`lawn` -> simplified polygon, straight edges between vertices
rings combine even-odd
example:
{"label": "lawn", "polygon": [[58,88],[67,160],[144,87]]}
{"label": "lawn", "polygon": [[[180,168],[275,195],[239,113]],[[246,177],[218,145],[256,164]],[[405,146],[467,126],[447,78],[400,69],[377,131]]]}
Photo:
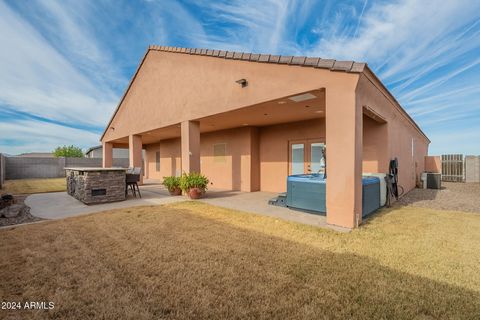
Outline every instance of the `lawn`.
{"label": "lawn", "polygon": [[30,179],[10,180],[6,180],[4,185],[2,189],[0,189],[0,194],[6,193],[15,194],[25,194],[42,193],[49,192],[66,191],[66,178],[52,178],[50,179]]}
{"label": "lawn", "polygon": [[407,207],[384,210],[352,233],[340,233],[216,207],[197,202],[182,202],[173,205],[130,208],[0,231],[0,290],[3,301],[53,301],[56,307],[49,311],[0,311],[6,316],[42,319],[121,319],[226,319],[235,318],[266,319],[480,319],[480,214],[440,211]]}

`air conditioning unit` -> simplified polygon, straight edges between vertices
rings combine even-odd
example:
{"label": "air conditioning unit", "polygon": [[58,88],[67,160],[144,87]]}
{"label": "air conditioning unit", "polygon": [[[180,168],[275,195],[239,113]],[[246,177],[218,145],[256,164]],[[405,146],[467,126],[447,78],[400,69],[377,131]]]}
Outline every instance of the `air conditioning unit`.
{"label": "air conditioning unit", "polygon": [[441,173],[427,173],[427,180],[426,178],[427,188],[430,189],[441,189]]}

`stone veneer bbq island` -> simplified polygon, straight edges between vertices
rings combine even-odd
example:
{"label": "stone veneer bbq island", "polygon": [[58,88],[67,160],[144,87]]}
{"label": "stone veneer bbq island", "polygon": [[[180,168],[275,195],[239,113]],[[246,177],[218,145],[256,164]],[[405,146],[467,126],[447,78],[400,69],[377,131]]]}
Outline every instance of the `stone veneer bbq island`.
{"label": "stone veneer bbq island", "polygon": [[126,183],[126,169],[122,168],[65,168],[66,172],[67,186],[67,190],[68,194],[81,201],[86,204],[104,203],[108,202],[121,201],[126,199],[125,193]]}

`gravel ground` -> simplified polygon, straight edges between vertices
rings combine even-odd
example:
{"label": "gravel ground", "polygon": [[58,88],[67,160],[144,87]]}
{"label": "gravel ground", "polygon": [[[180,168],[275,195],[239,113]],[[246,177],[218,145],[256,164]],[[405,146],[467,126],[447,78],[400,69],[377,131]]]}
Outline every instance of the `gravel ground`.
{"label": "gravel ground", "polygon": [[414,189],[399,200],[398,205],[404,205],[413,206],[436,209],[446,210],[450,210],[480,213],[480,183],[462,183],[442,182],[442,190],[424,189]]}
{"label": "gravel ground", "polygon": [[[18,216],[12,218],[8,218],[0,217],[0,227],[19,224],[43,220],[42,218],[35,217],[30,214],[30,209],[28,206],[25,212],[20,213]],[[19,204],[23,204],[26,197],[26,195],[15,195],[15,203]]]}

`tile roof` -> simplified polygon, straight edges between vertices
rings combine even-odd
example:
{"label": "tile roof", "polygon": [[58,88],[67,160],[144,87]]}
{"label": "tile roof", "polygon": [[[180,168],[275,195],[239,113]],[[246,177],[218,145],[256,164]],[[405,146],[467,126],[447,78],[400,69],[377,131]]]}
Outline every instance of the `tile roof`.
{"label": "tile roof", "polygon": [[367,63],[351,61],[342,61],[331,59],[324,59],[317,57],[291,56],[287,56],[263,54],[246,53],[242,52],[229,51],[195,48],[187,48],[163,46],[151,45],[148,50],[180,53],[194,55],[198,55],[209,56],[227,59],[266,63],[284,64],[317,68],[328,69],[334,71],[341,71],[355,73],[362,73]]}

